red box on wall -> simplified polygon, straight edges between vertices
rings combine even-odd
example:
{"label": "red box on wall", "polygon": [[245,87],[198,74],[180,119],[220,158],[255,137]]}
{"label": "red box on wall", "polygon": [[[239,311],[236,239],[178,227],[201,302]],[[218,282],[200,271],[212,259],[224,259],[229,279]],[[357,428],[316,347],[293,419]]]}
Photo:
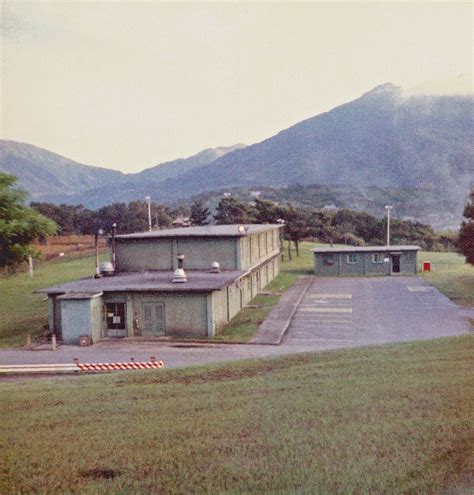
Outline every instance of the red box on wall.
{"label": "red box on wall", "polygon": [[431,262],[429,261],[424,261],[423,264],[423,272],[431,272]]}

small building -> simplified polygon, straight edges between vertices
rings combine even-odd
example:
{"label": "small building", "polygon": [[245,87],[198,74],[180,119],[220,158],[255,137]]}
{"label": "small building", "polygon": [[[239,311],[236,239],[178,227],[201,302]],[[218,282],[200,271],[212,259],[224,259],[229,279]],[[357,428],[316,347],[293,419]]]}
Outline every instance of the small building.
{"label": "small building", "polygon": [[363,276],[386,275],[413,275],[417,273],[417,251],[421,248],[417,246],[368,246],[364,247],[352,246],[320,248],[313,249],[315,265],[314,271],[316,275],[325,276]]}
{"label": "small building", "polygon": [[227,323],[262,289],[279,273],[280,251],[280,225],[230,225],[178,228],[134,234],[114,236],[112,259],[116,263],[109,265],[100,278],[91,277],[39,290],[48,294],[49,310],[49,328],[65,343],[77,344],[81,335],[90,335],[95,342],[105,337],[159,336],[212,337]]}

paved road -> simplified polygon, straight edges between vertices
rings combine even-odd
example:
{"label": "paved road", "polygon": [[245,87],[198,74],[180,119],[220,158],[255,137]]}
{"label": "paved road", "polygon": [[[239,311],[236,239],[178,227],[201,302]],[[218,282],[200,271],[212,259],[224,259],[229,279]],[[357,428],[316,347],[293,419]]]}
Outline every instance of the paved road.
{"label": "paved road", "polygon": [[297,352],[318,351],[346,347],[353,347],[392,342],[424,339],[468,333],[471,329],[467,317],[474,318],[474,310],[462,310],[421,278],[412,277],[348,278],[322,278],[314,277],[294,315],[286,335],[280,346],[264,345],[233,345],[175,346],[169,343],[126,341],[102,342],[90,347],[62,346],[56,351],[28,351],[20,349],[0,349],[0,364],[71,363],[76,356],[82,362],[128,361],[130,357],[140,360],[148,360],[152,355],[165,361],[166,367],[181,367],[196,364],[283,355]]}

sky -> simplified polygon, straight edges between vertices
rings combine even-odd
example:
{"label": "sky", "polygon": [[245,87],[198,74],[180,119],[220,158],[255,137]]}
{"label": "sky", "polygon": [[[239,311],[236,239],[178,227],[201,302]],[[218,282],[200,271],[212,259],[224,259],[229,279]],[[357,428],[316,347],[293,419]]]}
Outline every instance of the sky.
{"label": "sky", "polygon": [[472,75],[472,5],[468,2],[336,2],[272,3],[224,2],[208,3],[113,1],[42,1],[0,0],[2,9],[0,49],[1,63],[0,95],[1,111],[0,132],[1,138],[34,144],[82,163],[130,172],[136,172],[165,161],[188,156],[210,147],[259,142],[296,123],[356,98],[379,84],[391,82],[406,88],[428,87],[431,81],[453,81],[460,75]]}

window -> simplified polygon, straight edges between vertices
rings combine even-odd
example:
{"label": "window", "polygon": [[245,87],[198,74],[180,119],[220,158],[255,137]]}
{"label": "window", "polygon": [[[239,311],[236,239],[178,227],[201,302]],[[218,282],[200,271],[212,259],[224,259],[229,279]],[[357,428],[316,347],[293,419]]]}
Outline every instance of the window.
{"label": "window", "polygon": [[323,257],[324,263],[324,265],[333,265],[334,263],[334,256],[332,254],[328,254]]}
{"label": "window", "polygon": [[375,263],[383,263],[384,261],[384,255],[380,253],[374,253],[372,256],[372,262]]}
{"label": "window", "polygon": [[358,263],[358,255],[354,253],[351,253],[347,255],[347,261],[349,264],[353,264]]}

